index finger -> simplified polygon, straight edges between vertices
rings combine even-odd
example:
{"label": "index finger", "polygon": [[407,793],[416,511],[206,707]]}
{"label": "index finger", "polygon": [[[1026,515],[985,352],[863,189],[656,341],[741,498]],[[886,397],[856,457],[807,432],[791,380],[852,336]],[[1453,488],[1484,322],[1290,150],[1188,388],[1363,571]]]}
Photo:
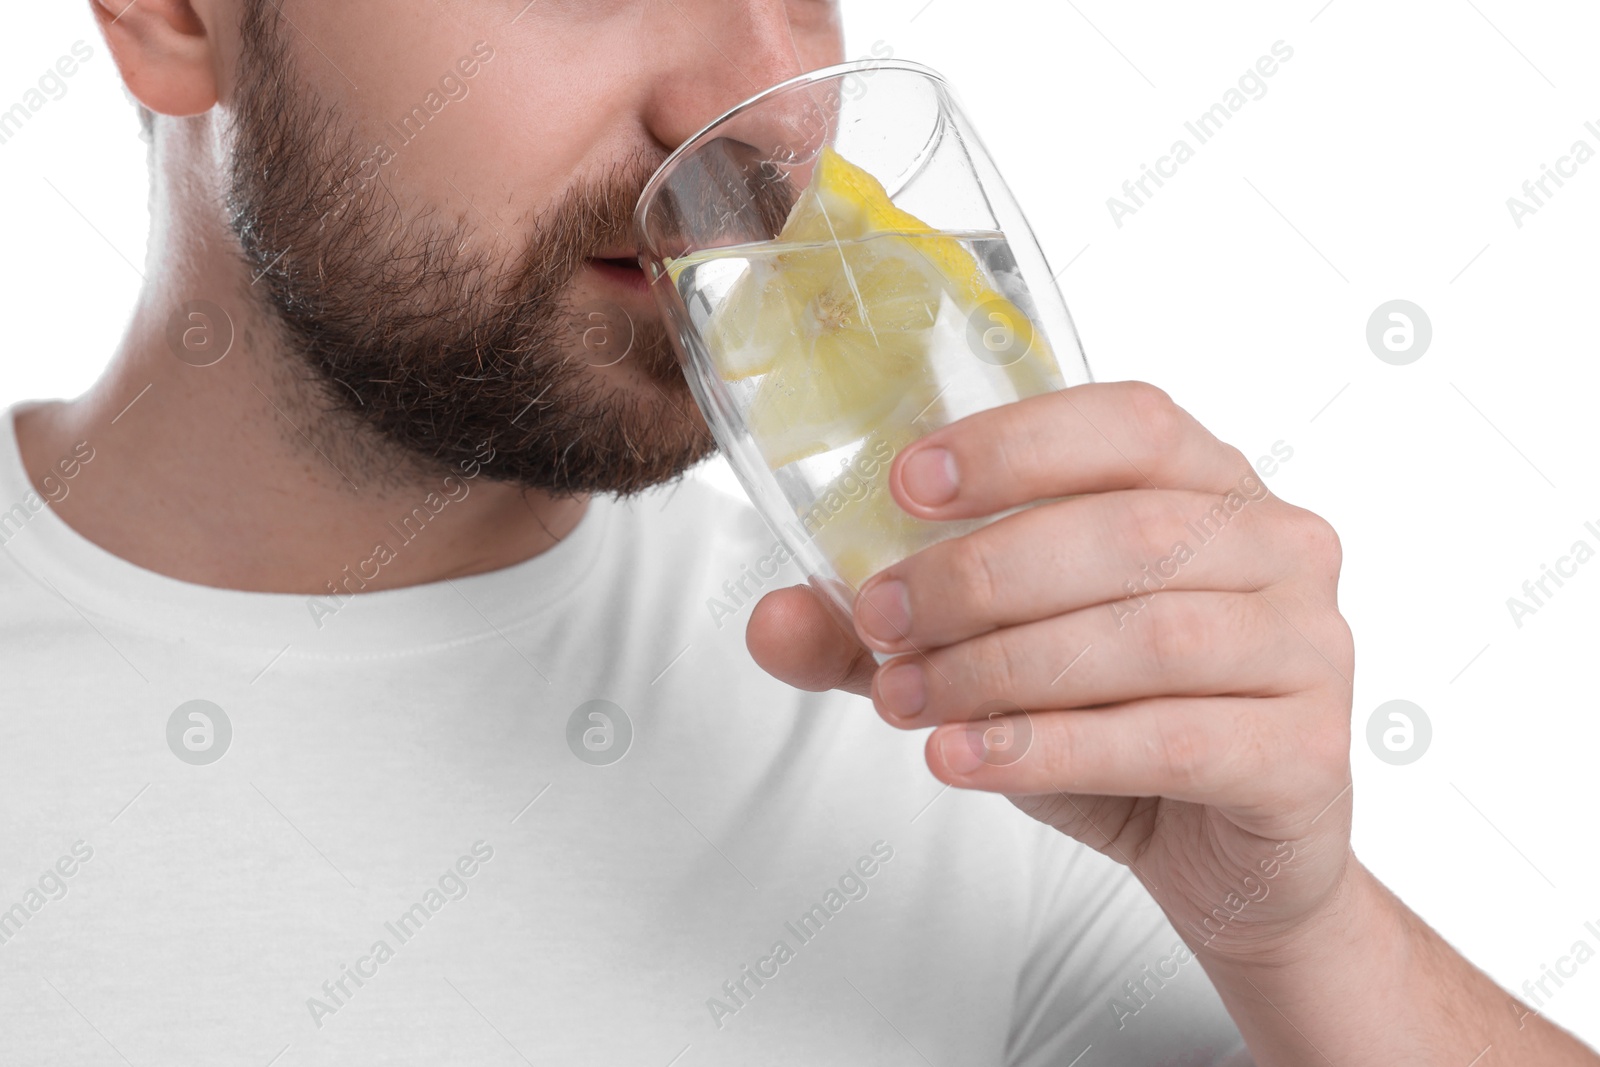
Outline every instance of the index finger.
{"label": "index finger", "polygon": [[915,517],[939,520],[979,517],[1049,498],[1126,489],[1182,489],[1227,493],[1251,467],[1240,452],[1216,438],[1158,388],[1139,381],[1079,386],[979,412],[925,436],[903,450],[891,470],[889,483],[897,503]]}

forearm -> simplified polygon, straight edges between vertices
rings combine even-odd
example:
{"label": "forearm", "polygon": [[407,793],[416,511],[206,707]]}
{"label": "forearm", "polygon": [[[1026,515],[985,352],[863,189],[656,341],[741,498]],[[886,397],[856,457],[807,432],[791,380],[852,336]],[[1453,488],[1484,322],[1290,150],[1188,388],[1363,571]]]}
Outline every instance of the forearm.
{"label": "forearm", "polygon": [[1352,857],[1349,873],[1336,897],[1297,939],[1294,949],[1271,963],[1249,964],[1198,956],[1244,1036],[1258,1067],[1335,1063],[1343,1067],[1387,1067],[1399,1063],[1447,1067],[1533,1067],[1598,1067],[1600,1056],[1513,999],[1442,940]]}

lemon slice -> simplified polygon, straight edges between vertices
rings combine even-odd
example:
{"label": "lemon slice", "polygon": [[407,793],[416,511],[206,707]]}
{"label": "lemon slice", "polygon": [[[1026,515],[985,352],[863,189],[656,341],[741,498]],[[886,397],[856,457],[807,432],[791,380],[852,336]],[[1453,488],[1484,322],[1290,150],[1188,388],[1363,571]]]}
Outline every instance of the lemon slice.
{"label": "lemon slice", "polygon": [[788,336],[771,336],[771,360],[746,414],[748,426],[773,468],[845,445],[870,433],[907,393],[926,379],[927,346],[944,297],[940,278],[914,250],[892,240],[801,246],[776,258],[786,298],[772,320],[792,323]]}
{"label": "lemon slice", "polygon": [[975,301],[998,295],[987,283],[976,259],[953,238],[942,236],[923,221],[893,204],[881,183],[872,174],[848,162],[831,147],[822,148],[810,185],[802,194],[778,239],[784,242],[822,242],[863,237],[875,233],[931,236],[908,241],[909,245],[960,292]]}
{"label": "lemon slice", "polygon": [[[895,205],[878,179],[826,147],[776,239],[762,243],[704,250],[666,264],[675,285],[692,268],[740,271],[700,330],[720,376],[728,382],[746,382],[745,423],[772,469],[856,443],[893,454],[952,414],[942,409],[929,414],[956,376],[976,373],[1020,398],[1065,386],[1045,338],[1024,312],[1004,296],[963,240],[1000,235],[943,233]],[[819,493],[826,521],[809,531],[841,577],[855,588],[873,573],[921,548],[977,524],[923,523],[900,510],[887,490],[888,462],[870,480],[845,470]],[[1024,354],[1013,360],[986,359],[973,343],[1001,327],[1006,350]]]}
{"label": "lemon slice", "polygon": [[1065,386],[1047,343],[1026,314],[994,288],[980,263],[957,239],[939,231],[893,203],[877,177],[847,161],[831,147],[823,147],[810,184],[797,203],[778,239],[784,242],[827,241],[862,237],[871,234],[896,234],[934,270],[967,314],[981,307],[1000,318],[1016,335],[1013,350],[1024,353],[1032,365],[1021,369],[1031,372],[1048,367],[1057,388]]}

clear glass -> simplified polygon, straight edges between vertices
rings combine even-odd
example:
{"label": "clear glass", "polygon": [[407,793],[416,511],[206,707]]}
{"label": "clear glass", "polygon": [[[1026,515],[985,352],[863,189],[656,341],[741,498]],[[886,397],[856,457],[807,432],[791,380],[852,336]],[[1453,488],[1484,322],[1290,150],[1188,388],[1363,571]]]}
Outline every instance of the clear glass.
{"label": "clear glass", "polygon": [[975,412],[1092,380],[1076,331],[1035,236],[943,77],[920,64],[885,59],[819,69],[773,87],[728,112],[671,154],[646,187],[634,216],[641,263],[710,429],[754,504],[847,629],[856,593],[869,576],[923,548],[994,521],[929,522],[912,518],[894,503],[886,483],[898,453],[923,435]]}

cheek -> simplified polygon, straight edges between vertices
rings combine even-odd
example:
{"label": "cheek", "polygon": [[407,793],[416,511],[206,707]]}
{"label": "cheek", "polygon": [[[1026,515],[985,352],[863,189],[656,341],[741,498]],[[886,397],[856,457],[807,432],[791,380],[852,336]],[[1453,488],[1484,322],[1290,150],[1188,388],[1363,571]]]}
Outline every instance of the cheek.
{"label": "cheek", "polygon": [[811,5],[811,13],[796,9],[792,4],[792,32],[797,54],[804,70],[812,70],[825,66],[835,65],[846,61],[843,32],[837,7],[833,5]]}
{"label": "cheek", "polygon": [[[286,28],[298,75],[354,125],[359,151],[350,162],[351,171],[383,145],[386,153],[380,177],[400,201],[421,208],[447,206],[487,235],[483,247],[501,246],[531,229],[532,217],[570,187],[575,175],[597,175],[618,160],[641,150],[655,150],[644,115],[665,59],[652,53],[651,19],[639,19],[631,5],[538,6],[511,25],[499,0],[462,0],[446,5],[433,0],[284,0],[284,11],[303,33]],[[845,60],[838,15],[831,4],[791,6],[795,49],[806,70]],[[466,85],[466,98],[451,100],[439,85],[451,73]],[[469,56],[479,65],[475,77],[464,77],[458,64]],[[445,104],[433,114],[424,106],[431,91]],[[427,121],[403,127],[420,107]],[[493,47],[492,57],[483,60],[480,41]]]}
{"label": "cheek", "polygon": [[[648,92],[648,67],[627,61],[635,46],[627,36],[629,21],[624,19],[611,46],[599,50],[592,45],[593,36],[610,33],[608,22],[573,28],[540,26],[540,34],[494,41],[495,54],[470,84],[471,94],[447,125],[441,123],[439,140],[426,146],[425,166],[435,162],[479,205],[493,205],[502,226],[532,214],[570,187],[575,175],[598,175],[645,144],[640,110]],[[472,168],[463,176],[459,160],[472,159]]]}
{"label": "cheek", "polygon": [[[380,49],[365,50],[351,75],[362,87],[358,120],[362,145],[386,144],[393,153],[393,164],[383,167],[384,179],[402,202],[454,206],[466,215],[469,227],[484,229],[488,246],[499,246],[530,230],[533,216],[570,187],[575,174],[597,174],[639,145],[639,67],[626,64],[627,47],[607,48],[601,56],[574,33],[548,32],[471,37],[448,20],[425,30],[419,28],[397,49],[404,59],[392,59]],[[445,105],[420,124],[413,118],[408,129],[401,127],[432,91]],[[451,99],[440,87],[441,78],[452,71],[467,91],[463,99]],[[477,61],[477,73],[470,79],[461,76],[457,63],[468,56]],[[473,48],[485,40],[494,48],[492,57],[484,61]]]}

